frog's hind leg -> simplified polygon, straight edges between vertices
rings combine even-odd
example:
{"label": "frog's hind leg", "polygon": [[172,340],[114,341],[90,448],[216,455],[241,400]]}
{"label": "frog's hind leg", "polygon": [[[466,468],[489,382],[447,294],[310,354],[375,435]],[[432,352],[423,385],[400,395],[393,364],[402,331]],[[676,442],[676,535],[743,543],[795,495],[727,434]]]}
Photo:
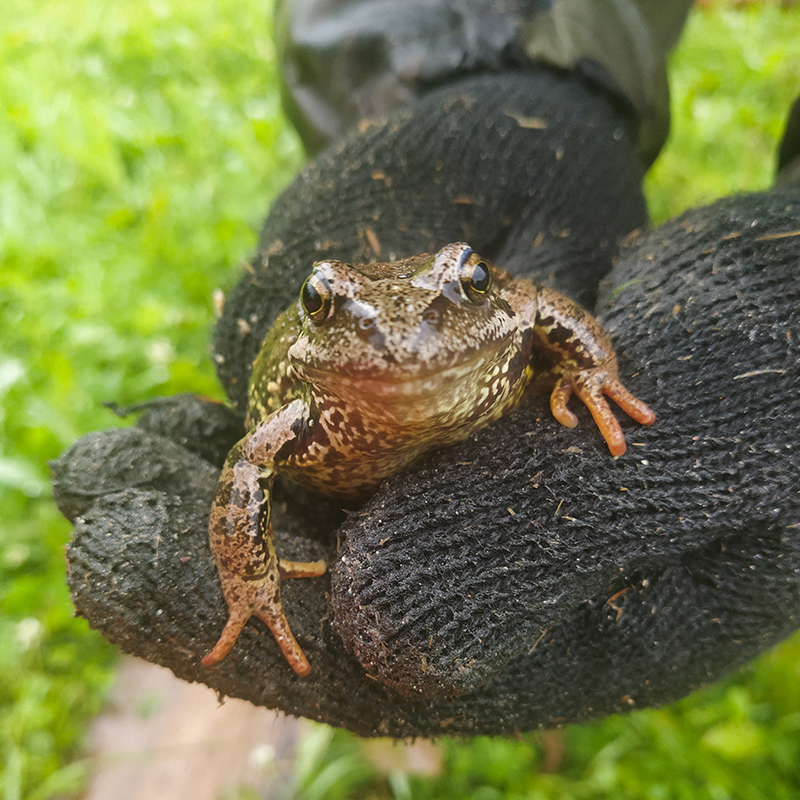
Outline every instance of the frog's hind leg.
{"label": "frog's hind leg", "polygon": [[251,616],[258,617],[268,626],[293,670],[299,675],[306,675],[310,670],[309,662],[293,635],[283,610],[280,598],[280,580],[284,578],[305,577],[318,577],[326,572],[326,561],[298,562],[276,559],[270,562],[266,573],[255,578],[238,575],[221,567],[219,571],[225,597],[229,607],[229,618],[215,646],[201,661],[206,666],[213,666],[229,653]]}
{"label": "frog's hind leg", "polygon": [[229,609],[229,618],[217,643],[201,662],[206,666],[214,665],[229,653],[250,617],[255,615],[267,624],[295,673],[306,675],[311,667],[291,632],[280,601],[280,583],[282,578],[319,576],[325,572],[325,562],[303,562],[281,561],[275,551],[270,521],[272,484],[276,468],[273,454],[297,445],[296,422],[307,418],[307,410],[298,399],[262,422],[232,449],[221,472],[209,517],[209,545],[216,561],[225,599]]}

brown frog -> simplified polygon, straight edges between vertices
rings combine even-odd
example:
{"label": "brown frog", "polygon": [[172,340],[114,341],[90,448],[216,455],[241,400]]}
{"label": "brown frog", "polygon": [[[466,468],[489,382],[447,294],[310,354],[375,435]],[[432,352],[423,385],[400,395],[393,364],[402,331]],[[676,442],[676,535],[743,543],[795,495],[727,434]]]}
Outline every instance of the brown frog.
{"label": "brown frog", "polygon": [[281,315],[266,337],[253,368],[249,390],[248,433],[230,452],[221,474],[210,518],[210,537],[230,615],[221,637],[202,663],[212,665],[228,654],[251,615],[266,622],[295,672],[304,676],[311,669],[284,616],[279,593],[281,579],[320,576],[326,569],[325,562],[291,562],[276,556],[270,523],[271,486],[278,472],[345,501],[356,501],[374,492],[382,481],[430,451],[465,438],[516,405],[534,378],[545,376],[551,386],[550,405],[556,419],[569,428],[578,423],[566,404],[573,392],[587,405],[613,456],[623,455],[626,442],[604,394],[641,424],[652,424],[656,415],[618,381],[616,360],[609,338],[595,318],[555,291],[495,271],[464,242],[444,246],[436,255],[421,255],[391,263],[354,266],[336,261],[319,261],[301,289],[299,302]]}

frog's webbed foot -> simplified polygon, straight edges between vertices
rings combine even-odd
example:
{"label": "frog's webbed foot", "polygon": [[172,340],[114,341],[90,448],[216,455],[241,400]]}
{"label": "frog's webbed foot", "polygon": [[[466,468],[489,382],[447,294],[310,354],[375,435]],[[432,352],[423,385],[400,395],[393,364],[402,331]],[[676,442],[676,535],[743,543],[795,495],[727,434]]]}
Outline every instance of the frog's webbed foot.
{"label": "frog's webbed foot", "polygon": [[292,669],[299,675],[306,675],[310,670],[310,664],[292,633],[281,604],[279,587],[281,578],[318,577],[326,571],[326,561],[306,562],[296,562],[277,559],[277,563],[271,563],[266,573],[255,578],[244,577],[221,567],[219,569],[224,595],[229,608],[229,618],[221,635],[215,646],[201,661],[206,666],[212,666],[225,657],[231,650],[249,619],[255,615],[268,626]]}
{"label": "frog's webbed foot", "polygon": [[576,427],[578,419],[567,407],[567,402],[574,392],[587,407],[606,442],[612,455],[619,456],[626,451],[625,437],[617,420],[605,399],[604,395],[612,400],[633,419],[642,424],[649,425],[655,421],[656,415],[648,406],[629,392],[618,379],[616,372],[605,367],[598,367],[567,374],[559,378],[550,396],[551,411],[556,419],[567,427]]}

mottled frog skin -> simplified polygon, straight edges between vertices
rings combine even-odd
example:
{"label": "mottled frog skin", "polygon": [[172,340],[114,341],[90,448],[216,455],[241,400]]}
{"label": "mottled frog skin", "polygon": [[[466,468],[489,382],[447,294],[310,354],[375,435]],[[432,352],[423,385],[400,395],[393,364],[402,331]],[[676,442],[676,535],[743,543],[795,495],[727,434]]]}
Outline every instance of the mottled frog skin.
{"label": "mottled frog skin", "polygon": [[652,424],[656,415],[619,383],[615,356],[607,334],[588,313],[552,290],[495,271],[465,243],[454,243],[437,252],[389,263],[354,266],[336,261],[318,262],[301,290],[300,301],[284,312],[267,335],[254,365],[249,391],[248,433],[230,452],[221,475],[210,517],[210,541],[231,615],[219,641],[202,662],[210,666],[226,656],[251,615],[267,623],[294,671],[306,675],[311,666],[291,632],[280,602],[280,580],[286,578],[321,576],[326,562],[291,562],[276,556],[270,523],[271,486],[278,472],[345,501],[358,501],[373,492],[383,480],[432,450],[463,439],[516,405],[533,379],[545,377],[551,387],[551,412],[560,423],[573,428],[578,420],[565,406],[573,392],[586,404],[614,456],[625,453],[625,438],[604,394],[641,424]]}

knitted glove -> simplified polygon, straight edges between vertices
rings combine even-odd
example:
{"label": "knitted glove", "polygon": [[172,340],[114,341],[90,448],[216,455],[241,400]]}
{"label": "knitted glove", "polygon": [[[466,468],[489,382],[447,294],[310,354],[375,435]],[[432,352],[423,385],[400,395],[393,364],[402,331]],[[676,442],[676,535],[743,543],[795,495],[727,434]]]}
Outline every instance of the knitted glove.
{"label": "knitted glove", "polygon": [[[542,399],[530,399],[498,423],[385,483],[377,494],[347,518],[330,502],[287,485],[273,510],[277,549],[285,559],[328,559],[330,577],[284,583],[282,597],[291,625],[313,668],[301,679],[288,668],[275,641],[259,622],[248,625],[230,655],[210,670],[200,664],[228,616],[205,536],[220,455],[240,436],[234,413],[195,398],[177,398],[152,408],[133,429],[87,435],[54,464],[56,498],[76,529],[68,552],[70,585],[78,611],[117,645],[227,694],[371,735],[507,733],[671,701],[742,663],[795,630],[800,603],[798,536],[798,367],[797,192],[736,198],[690,213],[637,240],[608,278],[598,310],[617,347],[622,378],[660,417],[649,430],[625,422],[629,453],[614,461],[584,412],[574,431],[556,424]],[[540,278],[589,303],[621,236],[644,221],[639,177],[624,120],[604,99],[568,76],[514,73],[459,82],[340,141],[307,167],[275,205],[250,270],[229,297],[214,340],[219,371],[236,409],[242,410],[249,366],[273,317],[291,302],[315,259],[397,258],[463,238],[504,269]]]}

